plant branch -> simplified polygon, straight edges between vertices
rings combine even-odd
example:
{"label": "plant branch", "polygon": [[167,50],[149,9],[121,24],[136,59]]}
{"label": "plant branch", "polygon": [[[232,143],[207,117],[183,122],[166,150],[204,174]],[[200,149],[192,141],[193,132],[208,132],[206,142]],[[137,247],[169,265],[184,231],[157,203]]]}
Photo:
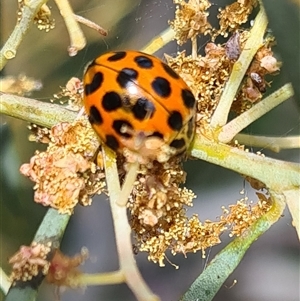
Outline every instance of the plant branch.
{"label": "plant branch", "polygon": [[226,168],[258,180],[265,184],[271,190],[279,192],[284,190],[295,189],[300,189],[300,165],[295,163],[287,162],[282,161],[266,157],[264,157],[251,153],[223,144],[208,140],[207,138],[198,136],[195,140],[191,154],[194,157]]}
{"label": "plant branch", "polygon": [[298,235],[299,241],[300,239],[300,209],[299,194],[299,190],[297,189],[293,189],[291,190],[287,190],[283,191],[283,193],[286,199],[287,204],[293,220],[292,224],[296,229]]}
{"label": "plant branch", "polygon": [[63,106],[55,104],[47,103],[32,99],[4,93],[0,92],[0,112],[9,116],[24,120],[28,122],[32,123],[49,128],[58,123],[64,121],[71,122],[75,120],[77,113],[66,109]]}
{"label": "plant branch", "polygon": [[86,40],[80,27],[76,19],[72,9],[68,0],[55,0],[56,3],[65,22],[70,38],[70,46],[68,47],[68,51],[70,56],[75,56],[79,50],[83,49],[84,48],[86,44]]}
{"label": "plant branch", "polygon": [[234,119],[222,127],[221,131],[218,136],[218,140],[223,143],[227,143],[231,141],[240,131],[265,114],[286,100],[293,96],[293,89],[291,84],[287,84],[282,87],[258,103],[251,108]]}
{"label": "plant branch", "polygon": [[117,170],[115,153],[106,147],[104,145],[103,150],[103,155],[106,177],[108,192],[109,192],[110,202],[113,219],[115,230],[116,242],[120,265],[120,269],[124,274],[126,282],[136,296],[138,300],[149,301],[155,301],[159,300],[157,296],[153,294],[141,276],[136,264],[132,248],[131,237],[131,229],[127,217],[127,211],[126,206],[119,206],[118,201],[121,196],[121,191],[120,184],[118,180],[118,170]]}
{"label": "plant branch", "polygon": [[6,295],[8,291],[10,286],[11,286],[11,281],[10,283],[9,278],[5,273],[1,267],[0,268],[0,288],[4,294],[5,295]]}
{"label": "plant branch", "polygon": [[239,134],[235,136],[235,138],[239,143],[240,144],[249,146],[254,147],[259,147],[263,149],[268,149],[275,152],[279,152],[284,149],[295,149],[299,148],[300,150],[300,136],[277,137],[262,136],[252,135],[243,134]]}
{"label": "plant branch", "polygon": [[228,81],[226,84],[218,105],[212,117],[211,123],[210,125],[214,128],[225,125],[226,124],[231,105],[236,95],[244,74],[245,74],[251,62],[257,51],[262,45],[263,41],[263,37],[268,23],[266,15],[263,6],[260,6],[260,10],[258,14],[255,19],[255,23],[250,32],[250,37],[249,37],[239,58],[234,65]]}
{"label": "plant branch", "polygon": [[117,202],[118,205],[121,206],[126,206],[129,197],[132,191],[132,188],[137,177],[137,172],[139,167],[139,163],[137,162],[136,162],[128,164],[129,168],[126,174],[125,179],[123,184],[121,193],[120,197]]}
{"label": "plant branch", "polygon": [[101,285],[108,285],[122,283],[125,281],[124,273],[121,271],[115,271],[113,272],[106,273],[92,274],[81,274],[79,275],[77,280],[78,282],[78,286],[82,286]]}
{"label": "plant branch", "polygon": [[9,59],[13,59],[16,56],[17,50],[23,38],[27,32],[41,6],[47,2],[47,0],[27,0],[29,1],[24,1],[24,5],[21,18],[19,22],[17,23],[10,36],[4,45],[0,52],[0,71],[3,69]]}
{"label": "plant branch", "polygon": [[153,39],[146,45],[141,49],[141,51],[149,54],[153,54],[154,53],[160,49],[175,38],[175,34],[174,30],[169,27],[158,35]]}
{"label": "plant branch", "polygon": [[108,33],[107,30],[102,27],[94,22],[83,17],[78,15],[74,14],[74,19],[78,22],[87,26],[95,30],[99,33],[104,36],[107,36]]}

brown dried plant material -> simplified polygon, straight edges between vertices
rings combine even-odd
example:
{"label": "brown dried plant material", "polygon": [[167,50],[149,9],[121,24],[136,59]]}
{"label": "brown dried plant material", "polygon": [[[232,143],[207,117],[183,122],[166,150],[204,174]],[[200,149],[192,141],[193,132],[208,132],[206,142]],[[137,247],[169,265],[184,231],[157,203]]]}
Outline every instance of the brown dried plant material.
{"label": "brown dried plant material", "polygon": [[48,271],[50,264],[47,260],[48,255],[51,250],[51,243],[43,244],[39,244],[34,242],[29,246],[21,246],[18,252],[13,255],[9,260],[9,262],[12,266],[12,272],[10,277],[12,282],[19,281],[29,281],[40,273],[46,275]]}
{"label": "brown dried plant material", "polygon": [[[37,13],[34,19],[34,24],[36,24],[38,29],[40,30],[44,30],[47,32],[55,28],[55,20],[51,18],[51,11],[47,5],[43,4],[40,9]],[[18,11],[18,22],[21,20],[24,6],[26,5],[26,0],[19,0],[18,3],[19,6]]]}
{"label": "brown dried plant material", "polygon": [[272,43],[273,45],[273,40],[267,38],[261,48],[259,49],[254,58],[246,73],[246,77],[242,85],[241,89],[236,98],[233,104],[232,109],[236,113],[240,114],[250,108],[256,103],[260,101],[270,84],[266,79],[267,76],[272,76],[276,75],[279,70],[281,64],[277,60],[274,56],[273,52],[271,49]]}
{"label": "brown dried plant material", "polygon": [[36,183],[35,190],[34,200],[38,203],[55,208],[61,213],[71,214],[75,206],[79,203],[85,206],[91,204],[91,195],[103,192],[105,185],[104,172],[93,163],[95,153],[99,146],[98,140],[86,119],[80,119],[71,124],[65,122],[52,127],[50,137],[50,142],[46,152],[38,152],[31,158],[30,162],[21,166],[20,171]]}
{"label": "brown dried plant material", "polygon": [[48,144],[50,141],[50,135],[51,131],[47,128],[41,127],[35,124],[30,124],[28,127],[28,128],[31,132],[31,134],[29,136],[29,141],[43,143]]}
{"label": "brown dried plant material", "polygon": [[187,2],[184,0],[173,0],[174,4],[178,4],[176,7],[175,16],[175,20],[168,22],[175,32],[175,38],[179,45],[183,45],[188,39],[192,39],[196,37],[200,34],[206,35],[210,32],[211,26],[207,20],[207,16],[210,15],[206,11],[211,5],[209,1],[205,0],[188,0]]}
{"label": "brown dried plant material", "polygon": [[148,259],[163,266],[166,258],[166,251],[170,250],[173,255],[180,253],[185,255],[189,252],[195,252],[201,250],[204,254],[206,249],[220,243],[221,241],[220,236],[225,230],[230,229],[230,236],[234,235],[239,236],[251,226],[255,221],[269,210],[270,204],[267,197],[263,198],[260,194],[258,203],[254,205],[250,205],[247,199],[242,199],[234,205],[230,205],[228,210],[223,207],[223,215],[220,216],[218,221],[212,221],[208,220],[201,222],[198,216],[194,215],[189,219],[186,214],[186,207],[191,207],[195,196],[192,191],[185,188],[181,188],[180,185],[185,182],[185,174],[180,165],[178,159],[174,158],[167,163],[162,164],[156,162],[151,165],[142,167],[139,173],[138,179],[135,184],[131,199],[128,205],[130,216],[131,227],[135,233],[136,244],[135,249],[139,251],[144,251],[148,253]]}
{"label": "brown dried plant material", "polygon": [[18,95],[30,95],[32,91],[37,91],[41,89],[42,85],[41,81],[34,79],[23,74],[21,74],[16,77],[14,76],[7,76],[0,78],[0,90],[3,92]]}
{"label": "brown dried plant material", "polygon": [[229,237],[237,236],[241,236],[244,231],[247,231],[252,224],[267,212],[268,212],[271,207],[272,202],[270,197],[262,193],[257,192],[258,200],[257,204],[251,206],[243,199],[239,201],[235,204],[229,206],[229,211],[223,208],[224,213],[225,215],[221,217],[221,221],[226,221],[229,226],[230,224],[230,232]]}
{"label": "brown dried plant material", "polygon": [[67,83],[65,87],[61,87],[61,91],[59,93],[55,94],[54,95],[54,100],[50,100],[53,102],[55,100],[59,100],[61,104],[63,104],[68,103],[67,108],[70,110],[74,111],[78,111],[81,109],[83,104],[82,100],[83,90],[83,86],[81,81],[79,78],[73,77]]}
{"label": "brown dried plant material", "polygon": [[78,267],[80,265],[86,261],[89,256],[87,248],[83,248],[80,254],[78,254],[73,257],[69,257],[63,254],[60,250],[56,250],[54,255],[50,263],[50,266],[46,277],[46,281],[55,285],[60,286],[72,287],[73,288],[78,287],[78,278],[82,273]]}
{"label": "brown dried plant material", "polygon": [[227,6],[223,10],[220,7],[218,17],[220,19],[219,23],[220,29],[214,31],[213,38],[220,35],[227,37],[230,32],[235,31],[240,28],[240,26],[248,21],[249,15],[253,12],[253,8],[257,6],[257,0],[239,0]]}
{"label": "brown dried plant material", "polygon": [[166,57],[168,64],[184,79],[191,89],[197,100],[197,114],[196,118],[197,126],[197,132],[201,131],[203,133],[210,122],[211,117],[217,106],[222,92],[229,77],[233,62],[228,57],[226,54],[225,46],[221,46],[211,42],[206,45],[205,50],[205,55],[203,56],[199,55],[195,60],[190,56],[186,56],[185,52],[180,52],[176,58]]}

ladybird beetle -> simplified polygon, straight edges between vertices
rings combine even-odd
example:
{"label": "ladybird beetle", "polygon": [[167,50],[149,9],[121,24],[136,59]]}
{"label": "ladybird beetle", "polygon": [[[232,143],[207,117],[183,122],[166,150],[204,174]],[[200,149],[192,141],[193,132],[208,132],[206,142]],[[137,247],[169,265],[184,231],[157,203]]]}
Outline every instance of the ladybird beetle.
{"label": "ladybird beetle", "polygon": [[96,58],[86,68],[83,81],[84,87],[84,104],[90,123],[100,138],[108,147],[117,152],[129,151],[151,160],[165,161],[171,156],[181,154],[185,152],[194,136],[195,124],[195,98],[186,83],[165,63],[153,56],[137,51],[119,51],[107,53]]}

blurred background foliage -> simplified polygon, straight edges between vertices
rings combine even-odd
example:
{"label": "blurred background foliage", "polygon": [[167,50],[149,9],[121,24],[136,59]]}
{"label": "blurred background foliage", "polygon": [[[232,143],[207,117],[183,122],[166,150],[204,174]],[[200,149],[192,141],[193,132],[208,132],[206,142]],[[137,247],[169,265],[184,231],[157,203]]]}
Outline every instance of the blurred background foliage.
{"label": "blurred background foliage", "polygon": [[[69,57],[67,51],[69,39],[64,23],[54,2],[48,1],[56,25],[54,29],[47,33],[40,31],[33,25],[19,48],[16,59],[10,60],[0,76],[17,76],[22,73],[39,80],[44,84],[40,91],[32,93],[31,97],[48,102],[72,76],[81,78],[84,66],[97,55],[110,50],[125,49],[139,49],[168,26],[167,21],[173,18],[175,7],[171,0],[156,1],[152,0],[72,0],[71,4],[74,12],[96,22],[109,31],[108,37],[104,38],[92,30],[82,26],[88,45],[74,57]],[[292,226],[290,214],[286,211],[285,216],[251,247],[243,261],[218,294],[215,300],[227,300],[294,301],[299,300],[299,248],[296,233]],[[0,242],[1,266],[8,272],[7,258],[16,251],[21,244],[29,244],[46,211],[42,206],[33,203],[32,183],[20,175],[18,170],[21,164],[29,161],[35,150],[43,150],[45,146],[27,141],[29,133],[25,122],[0,115],[0,216],[1,226]],[[282,73],[273,79],[272,91],[286,82],[293,81],[296,94],[294,98],[286,102],[247,128],[244,132],[253,134],[284,136],[299,134],[299,69],[299,1],[280,1],[264,0],[271,29],[276,36],[278,47],[273,48],[277,57],[283,61]],[[82,269],[89,272],[112,271],[118,267],[111,217],[107,197],[96,197],[91,207],[77,208],[65,235],[62,247],[67,254],[72,255],[79,252],[82,246],[86,246],[90,251],[91,257]],[[190,161],[186,163],[187,179],[187,187],[193,189],[198,196],[189,212],[198,214],[202,220],[209,219],[216,220],[221,212],[220,206],[231,204],[241,197],[240,192],[244,187],[248,198],[256,200],[253,190],[244,181],[242,177],[230,171],[199,161]],[[224,235],[222,244],[207,252],[207,259],[202,259],[200,254],[189,254],[186,259],[179,255],[175,257],[169,256],[170,261],[181,267],[178,271],[168,264],[165,268],[161,268],[147,261],[146,254],[137,254],[137,261],[143,275],[152,289],[166,301],[175,300],[185,291],[193,280],[203,269],[206,263],[230,240]],[[90,300],[134,300],[131,292],[125,285],[94,287],[85,290],[67,291],[62,294],[61,301]],[[0,34],[2,47],[16,23],[17,1],[0,0]],[[299,150],[290,150],[275,154],[266,150],[259,150],[267,155],[279,159],[299,162]],[[172,42],[155,54],[162,59],[164,52],[173,55],[183,48]],[[39,300],[54,300],[54,287],[43,285]],[[211,9],[211,17],[216,16],[219,7],[224,6],[228,1],[214,0]],[[208,37],[199,37],[199,52],[202,52]],[[239,282],[230,288],[235,278]],[[0,300],[4,297],[1,291]]]}

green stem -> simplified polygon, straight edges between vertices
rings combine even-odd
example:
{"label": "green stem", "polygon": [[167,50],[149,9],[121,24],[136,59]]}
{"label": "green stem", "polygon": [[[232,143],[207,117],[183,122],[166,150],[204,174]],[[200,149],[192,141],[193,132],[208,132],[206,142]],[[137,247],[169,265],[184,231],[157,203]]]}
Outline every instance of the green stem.
{"label": "green stem", "polygon": [[20,22],[16,25],[13,31],[1,50],[0,53],[0,70],[2,70],[6,64],[9,59],[13,59],[16,56],[17,50],[22,40],[27,32],[37,13],[40,10],[41,6],[47,2],[47,0],[28,0],[24,1],[24,5]]}
{"label": "green stem", "polygon": [[159,301],[158,297],[152,293],[142,277],[137,267],[132,248],[131,235],[131,229],[128,222],[126,206],[121,206],[117,204],[121,196],[121,189],[119,181],[117,179],[119,178],[116,163],[116,159],[115,155],[111,150],[104,146],[103,149],[103,155],[105,167],[105,171],[108,191],[109,193],[111,210],[113,218],[118,255],[120,263],[120,269],[123,273],[127,284],[135,295],[138,300],[149,301]]}
{"label": "green stem", "polygon": [[287,162],[261,156],[251,153],[223,144],[208,140],[202,136],[200,137],[196,137],[191,154],[194,157],[229,169],[241,174],[249,176],[263,182],[270,189],[276,191],[280,191],[298,188],[299,190],[300,184],[300,165],[295,163]]}
{"label": "green stem", "polygon": [[175,34],[174,30],[169,27],[170,28],[168,28],[158,35],[140,50],[142,51],[149,54],[153,54],[154,53],[163,47],[175,38]]}
{"label": "green stem", "polygon": [[68,0],[55,0],[56,3],[65,22],[69,35],[70,38],[69,55],[72,56],[76,55],[78,51],[84,48],[86,44],[86,40],[80,27],[76,19],[71,6]]}
{"label": "green stem", "polygon": [[226,124],[231,105],[236,95],[241,82],[252,60],[258,49],[262,46],[263,42],[263,38],[267,25],[268,21],[264,10],[262,5],[258,14],[255,19],[255,23],[250,32],[250,35],[239,58],[235,63],[229,79],[226,84],[218,105],[213,115],[211,122],[211,126],[214,128],[225,125]]}
{"label": "green stem", "polygon": [[234,119],[222,127],[221,131],[219,134],[218,139],[220,142],[227,143],[231,141],[235,136],[237,134],[253,122],[286,100],[293,96],[293,89],[291,84],[287,84],[282,87],[258,103],[251,108]]}
{"label": "green stem", "polygon": [[284,149],[300,149],[300,136],[277,137],[263,136],[252,135],[244,134],[239,134],[235,136],[235,138],[239,144],[254,147],[258,147],[263,149],[267,149],[271,150],[275,152],[279,152]]}
{"label": "green stem", "polygon": [[49,128],[58,123],[63,121],[72,122],[76,117],[77,113],[66,109],[63,106],[55,104],[47,103],[32,99],[4,93],[0,92],[0,112],[9,116],[24,120],[35,124]]}
{"label": "green stem", "polygon": [[116,271],[112,272],[95,274],[80,274],[78,277],[78,284],[79,288],[80,286],[84,287],[94,285],[106,285],[117,284],[121,283],[125,281],[124,273],[121,271]]}

